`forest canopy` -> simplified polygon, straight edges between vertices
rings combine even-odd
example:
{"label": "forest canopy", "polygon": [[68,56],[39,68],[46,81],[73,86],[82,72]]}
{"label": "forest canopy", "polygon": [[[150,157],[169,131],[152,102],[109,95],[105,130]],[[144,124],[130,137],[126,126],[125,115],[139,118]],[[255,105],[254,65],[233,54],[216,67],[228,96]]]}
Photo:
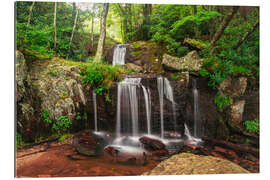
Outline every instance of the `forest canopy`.
{"label": "forest canopy", "polygon": [[[259,7],[254,7],[195,5],[171,5],[149,4],[108,4],[106,14],[106,4],[96,3],[36,2],[16,2],[16,41],[17,49],[26,53],[33,53],[48,57],[56,56],[77,61],[93,61],[95,56],[99,50],[96,49],[102,48],[99,57],[104,59],[104,52],[110,47],[118,43],[129,43],[137,41],[148,41],[157,43],[167,53],[173,56],[182,57],[192,50],[198,50],[200,54],[204,59],[204,67],[201,71],[201,76],[209,76],[209,85],[214,87],[229,75],[245,75],[255,78],[259,78]],[[97,46],[101,38],[102,30],[104,30],[104,44]]]}

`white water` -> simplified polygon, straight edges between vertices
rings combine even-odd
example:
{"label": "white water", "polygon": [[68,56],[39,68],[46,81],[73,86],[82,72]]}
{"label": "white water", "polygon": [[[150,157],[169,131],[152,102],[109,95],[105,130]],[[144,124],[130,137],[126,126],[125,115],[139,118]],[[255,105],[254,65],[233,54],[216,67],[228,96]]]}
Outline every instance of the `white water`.
{"label": "white water", "polygon": [[174,100],[173,91],[172,87],[168,79],[166,78],[164,78],[164,94],[167,99],[171,101],[172,105],[173,116],[174,120],[174,129],[176,132],[176,106],[175,106],[176,104]]}
{"label": "white water", "polygon": [[[116,133],[118,137],[121,133],[121,110],[123,110],[124,118],[123,116],[123,121],[127,121],[125,122],[128,123],[131,121],[131,130],[132,136],[136,136],[138,133],[138,107],[137,88],[140,84],[141,78],[127,78],[122,81],[123,82],[118,83],[118,95],[117,100],[118,98],[117,107],[117,112]],[[129,128],[127,129],[129,132],[130,127],[122,127],[125,128]]]}
{"label": "white water", "polygon": [[117,44],[114,49],[113,57],[113,61],[112,64],[115,65],[124,65],[125,63],[126,46],[126,44]]}
{"label": "white water", "polygon": [[203,131],[202,127],[203,129],[201,122],[199,108],[199,101],[198,103],[199,96],[199,92],[197,88],[197,83],[195,79],[193,81],[193,95],[194,103],[193,101],[194,105],[194,115],[193,113],[194,121],[194,136],[198,138],[203,136]]}
{"label": "white water", "polygon": [[159,95],[160,109],[160,120],[161,134],[161,138],[164,138],[164,127],[163,112],[163,100],[164,88],[163,90],[164,86],[163,77],[158,77],[157,79],[157,83]]}
{"label": "white water", "polygon": [[167,99],[172,103],[172,107],[174,122],[174,130],[176,130],[176,104],[174,100],[173,91],[172,87],[168,79],[167,78],[159,77],[158,76],[157,80],[160,104],[160,114],[161,132],[161,137],[164,138],[164,118],[163,116],[164,112],[163,108],[164,104],[164,94],[166,98]]}
{"label": "white water", "polygon": [[146,88],[142,85],[143,93],[144,91],[145,105],[146,109],[147,125],[147,133],[150,134],[151,134],[151,105],[150,101],[151,103],[150,94],[150,90],[149,88],[147,92]]}
{"label": "white water", "polygon": [[188,139],[190,144],[196,145],[197,144],[201,142],[202,142],[202,140],[198,138],[192,136],[189,130],[187,125],[185,124],[184,123],[185,128],[185,132],[184,132]]}
{"label": "white water", "polygon": [[96,131],[98,131],[97,122],[97,110],[96,97],[96,93],[94,92],[92,93],[93,97],[93,100],[94,114],[95,130]]}

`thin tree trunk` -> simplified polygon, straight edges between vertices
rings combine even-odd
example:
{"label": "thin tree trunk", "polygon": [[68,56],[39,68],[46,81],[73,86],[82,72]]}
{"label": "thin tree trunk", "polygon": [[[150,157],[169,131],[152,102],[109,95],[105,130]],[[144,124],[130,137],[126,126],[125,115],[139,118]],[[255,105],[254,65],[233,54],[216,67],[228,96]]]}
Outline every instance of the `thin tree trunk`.
{"label": "thin tree trunk", "polygon": [[103,54],[105,42],[106,34],[106,21],[109,8],[109,3],[104,3],[103,14],[102,23],[100,29],[100,35],[98,43],[98,45],[95,57],[94,62],[99,63],[101,62],[101,59]]}
{"label": "thin tree trunk", "polygon": [[27,26],[31,25],[30,24],[32,13],[33,8],[35,3],[35,1],[34,1],[31,6],[29,12],[28,21]]}
{"label": "thin tree trunk", "polygon": [[91,48],[93,51],[94,47],[94,15],[92,15],[91,29]]}
{"label": "thin tree trunk", "polygon": [[239,6],[234,6],[233,9],[233,11],[228,15],[224,18],[218,29],[214,35],[213,39],[212,37],[211,45],[212,51],[211,49],[211,54],[212,54],[217,41],[219,40],[227,26],[228,26],[234,15],[235,15],[239,8]]}
{"label": "thin tree trunk", "polygon": [[255,25],[247,32],[246,32],[242,38],[240,39],[239,40],[235,46],[234,47],[235,50],[237,50],[241,45],[248,37],[250,35],[254,32],[259,25],[259,21],[257,21]]}
{"label": "thin tree trunk", "polygon": [[57,41],[56,36],[56,17],[57,13],[56,15],[57,9],[57,2],[55,2],[54,11],[54,50],[56,50],[56,39]]}
{"label": "thin tree trunk", "polygon": [[68,52],[66,59],[68,59],[71,51],[71,46],[73,39],[74,34],[76,27],[78,16],[78,7],[76,10],[76,14],[74,18],[74,22],[72,32],[70,39],[69,45]]}

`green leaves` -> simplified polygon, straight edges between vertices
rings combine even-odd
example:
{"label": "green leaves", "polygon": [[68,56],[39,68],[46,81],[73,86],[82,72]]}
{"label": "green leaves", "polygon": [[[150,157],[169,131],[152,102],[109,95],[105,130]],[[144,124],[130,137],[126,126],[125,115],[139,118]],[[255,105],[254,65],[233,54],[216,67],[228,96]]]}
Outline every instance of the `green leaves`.
{"label": "green leaves", "polygon": [[219,111],[222,112],[224,108],[232,104],[233,102],[232,97],[231,99],[228,95],[224,94],[217,93],[214,99],[214,101],[217,106]]}
{"label": "green leaves", "polygon": [[60,135],[66,132],[70,127],[72,123],[72,118],[66,115],[61,115],[61,117],[60,115],[56,121],[52,126],[52,130],[56,132],[57,132],[58,135]]}
{"label": "green leaves", "polygon": [[249,120],[245,121],[244,124],[246,128],[246,130],[250,131],[251,132],[258,133],[259,131],[259,123],[258,119],[255,119],[251,121]]}
{"label": "green leaves", "polygon": [[42,110],[42,118],[44,122],[48,124],[52,123],[52,121],[49,117],[50,114],[49,111],[45,110]]}

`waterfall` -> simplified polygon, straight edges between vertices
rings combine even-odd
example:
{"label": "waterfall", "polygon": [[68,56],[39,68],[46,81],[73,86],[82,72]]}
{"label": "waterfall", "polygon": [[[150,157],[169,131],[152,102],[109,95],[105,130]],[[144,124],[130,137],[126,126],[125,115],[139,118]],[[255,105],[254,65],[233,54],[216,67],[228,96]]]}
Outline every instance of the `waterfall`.
{"label": "waterfall", "polygon": [[184,126],[185,128],[184,134],[188,137],[187,138],[190,144],[197,145],[197,144],[202,142],[202,140],[198,138],[193,137],[190,132],[188,127],[185,122]]}
{"label": "waterfall", "polygon": [[194,110],[193,114],[194,120],[194,136],[197,137],[201,137],[203,135],[202,132],[203,131],[202,126],[200,120],[200,115],[198,102],[199,94],[197,87],[197,84],[196,79],[193,79],[193,96],[194,102],[193,100],[194,106]]}
{"label": "waterfall", "polygon": [[164,138],[164,127],[163,112],[163,100],[164,88],[163,90],[164,86],[163,77],[158,77],[157,79],[157,83],[159,95],[160,109],[160,120],[161,134],[161,138]]}
{"label": "waterfall", "polygon": [[124,65],[125,63],[126,46],[128,44],[117,44],[114,49],[113,56],[113,60],[112,64],[115,65]]}
{"label": "waterfall", "polygon": [[174,100],[173,91],[172,87],[168,79],[167,78],[159,77],[158,76],[157,80],[160,104],[160,114],[161,132],[161,136],[163,139],[164,135],[164,116],[163,118],[164,110],[163,108],[164,104],[164,94],[166,98],[167,99],[172,103],[172,107],[174,123],[174,129],[176,132],[176,104]]}
{"label": "waterfall", "polygon": [[[119,136],[122,131],[121,130],[121,116],[123,116],[124,122],[128,125],[125,127],[129,134],[131,129],[132,136],[134,136],[138,135],[138,107],[137,88],[140,84],[141,78],[127,78],[122,81],[122,82],[118,83],[118,95],[117,100],[118,98],[117,107],[117,113],[116,132],[118,136]],[[122,109],[122,114],[121,112]]]}
{"label": "waterfall", "polygon": [[164,78],[164,94],[167,99],[170,100],[170,101],[172,104],[173,117],[174,121],[174,129],[176,132],[176,106],[175,106],[176,104],[174,100],[173,91],[173,90],[169,81],[167,78]]}
{"label": "waterfall", "polygon": [[142,85],[142,88],[144,93],[145,103],[146,109],[147,125],[147,133],[150,134],[151,134],[151,103],[150,90],[149,88],[147,92],[146,88]]}
{"label": "waterfall", "polygon": [[94,114],[95,130],[96,131],[98,131],[97,122],[97,110],[96,97],[96,93],[94,92],[92,93],[93,97],[93,100]]}

